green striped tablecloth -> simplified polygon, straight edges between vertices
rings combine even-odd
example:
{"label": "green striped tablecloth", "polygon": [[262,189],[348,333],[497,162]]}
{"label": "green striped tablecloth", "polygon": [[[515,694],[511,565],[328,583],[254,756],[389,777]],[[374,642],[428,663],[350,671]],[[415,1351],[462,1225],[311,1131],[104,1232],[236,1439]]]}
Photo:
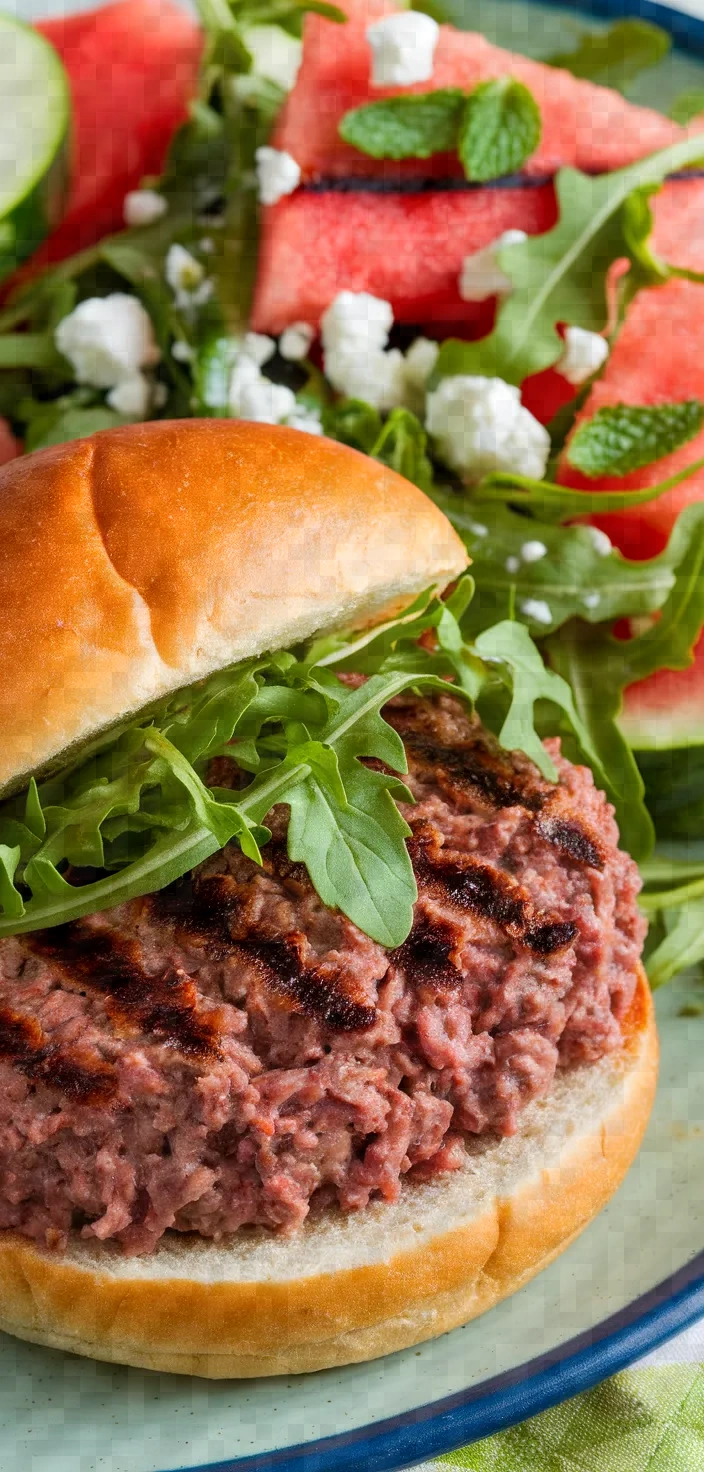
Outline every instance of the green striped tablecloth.
{"label": "green striped tablecloth", "polygon": [[704,1319],[693,1328],[597,1388],[509,1430],[420,1467],[416,1472],[448,1472],[449,1467],[465,1468],[472,1472],[704,1472]]}

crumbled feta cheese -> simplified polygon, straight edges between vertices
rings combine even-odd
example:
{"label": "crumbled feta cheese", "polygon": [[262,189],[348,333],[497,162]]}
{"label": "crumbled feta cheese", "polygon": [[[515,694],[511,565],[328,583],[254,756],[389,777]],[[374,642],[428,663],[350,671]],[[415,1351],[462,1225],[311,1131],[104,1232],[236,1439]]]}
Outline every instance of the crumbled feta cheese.
{"label": "crumbled feta cheese", "polygon": [[505,569],[511,574],[516,574],[520,568],[520,559],[514,556],[508,556],[505,562]]}
{"label": "crumbled feta cheese", "polygon": [[405,365],[402,353],[397,349],[390,350],[373,349],[359,352],[346,352],[341,350],[325,353],[325,373],[335,389],[346,397],[361,399],[379,410],[386,411],[404,404],[406,391]]}
{"label": "crumbled feta cheese", "polygon": [[435,341],[422,337],[417,337],[408,349],[405,356],[406,398],[406,406],[421,416],[423,412],[427,382],[436,364],[439,352],[439,344]]}
{"label": "crumbled feta cheese", "polygon": [[167,401],[168,397],[168,390],[166,384],[161,382],[154,383],[152,394],[152,399],[153,407],[157,409],[163,408]]}
{"label": "crumbled feta cheese", "polygon": [[288,426],[310,434],[323,435],[323,428],[319,414],[314,409],[307,409],[302,405],[297,405],[294,413],[288,416],[285,422]]}
{"label": "crumbled feta cheese", "polygon": [[462,522],[470,533],[478,537],[483,537],[488,535],[488,529],[486,526],[467,520]]}
{"label": "crumbled feta cheese", "polygon": [[295,412],[296,402],[294,393],[285,386],[275,384],[259,374],[258,378],[242,385],[239,392],[238,417],[248,420],[272,424],[279,424]]}
{"label": "crumbled feta cheese", "polygon": [[172,356],[177,362],[188,363],[194,360],[195,354],[194,349],[186,342],[182,340],[177,340],[173,345],[171,351]]}
{"label": "crumbled feta cheese", "polygon": [[488,245],[464,258],[460,274],[459,289],[462,299],[471,302],[481,302],[495,295],[508,296],[512,290],[512,281],[501,268],[498,261],[498,253],[503,247],[521,243],[528,238],[525,231],[518,229],[509,229]]}
{"label": "crumbled feta cheese", "polygon": [[106,395],[106,403],[117,412],[127,417],[137,420],[144,420],[148,415],[151,407],[153,393],[152,386],[142,373],[137,373],[118,384]]}
{"label": "crumbled feta cheese", "polygon": [[521,602],[520,608],[524,616],[535,622],[548,625],[552,622],[552,613],[550,607],[544,600],[536,599],[526,599]]}
{"label": "crumbled feta cheese", "polygon": [[372,52],[371,81],[372,86],[403,86],[428,80],[433,76],[434,55],[439,35],[439,25],[428,15],[409,10],[388,15],[368,27],[366,33]]}
{"label": "crumbled feta cheese", "polygon": [[187,311],[204,304],[213,294],[213,283],[206,278],[203,266],[191,253],[178,243],[173,243],[167,253],[165,263],[165,274],[167,282],[174,293],[177,307]]}
{"label": "crumbled feta cheese", "polygon": [[302,57],[302,41],[291,35],[276,24],[262,24],[245,28],[244,33],[245,44],[253,59],[253,72],[273,82],[285,91],[290,91],[296,80]]}
{"label": "crumbled feta cheese", "polygon": [[609,354],[609,346],[604,337],[597,333],[583,329],[577,326],[569,326],[565,329],[563,353],[554,368],[573,386],[579,386],[603,365]]}
{"label": "crumbled feta cheese", "polygon": [[165,214],[168,207],[166,199],[156,191],[148,189],[129,191],[124,198],[123,213],[125,223],[129,228],[146,226],[155,222]]}
{"label": "crumbled feta cheese", "polygon": [[261,367],[273,357],[276,351],[276,343],[274,339],[266,335],[248,331],[243,338],[242,350],[247,357]]}
{"label": "crumbled feta cheese", "polygon": [[343,290],[338,294],[322,316],[321,323],[322,344],[325,353],[338,351],[349,352],[385,348],[393,321],[393,312],[390,303],[365,292],[359,293]]}
{"label": "crumbled feta cheese", "polygon": [[597,592],[591,592],[583,595],[582,602],[587,609],[594,609],[600,605],[600,594]]}
{"label": "crumbled feta cheese", "polygon": [[426,425],[435,442],[438,455],[451,468],[472,481],[493,470],[514,471],[536,479],[543,478],[550,450],[549,433],[520,402],[520,389],[497,378],[467,375],[444,378],[427,399]]}
{"label": "crumbled feta cheese", "polygon": [[592,542],[593,546],[599,555],[606,556],[610,554],[612,550],[612,543],[608,535],[602,529],[592,526],[585,528],[585,529]]}
{"label": "crumbled feta cheese", "polygon": [[160,355],[155,339],[151,320],[138,298],[122,293],[114,293],[102,298],[87,298],[58,324],[55,334],[57,348],[73,367],[77,382],[103,389],[112,388],[137,374],[140,369],[156,365]]}
{"label": "crumbled feta cheese", "polygon": [[544,543],[538,540],[530,540],[521,545],[520,554],[523,562],[528,563],[537,562],[547,555],[547,548]]}
{"label": "crumbled feta cheese", "polygon": [[285,360],[297,362],[306,359],[315,335],[314,327],[305,322],[296,322],[285,329],[279,339],[278,348],[280,354]]}
{"label": "crumbled feta cheese", "polygon": [[258,184],[259,200],[266,205],[274,205],[283,197],[292,193],[297,188],[301,178],[301,170],[299,165],[290,153],[267,146],[262,146],[256,149],[256,169]]}
{"label": "crumbled feta cheese", "polygon": [[198,248],[202,254],[209,255],[213,254],[215,251],[215,241],[210,237],[203,237],[198,243]]}

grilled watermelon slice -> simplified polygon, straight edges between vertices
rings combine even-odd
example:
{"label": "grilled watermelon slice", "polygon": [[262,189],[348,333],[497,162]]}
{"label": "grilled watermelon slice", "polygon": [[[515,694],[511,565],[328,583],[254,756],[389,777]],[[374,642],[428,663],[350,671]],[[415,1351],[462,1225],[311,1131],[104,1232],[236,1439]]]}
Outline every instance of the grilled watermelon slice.
{"label": "grilled watermelon slice", "polygon": [[124,194],[137,186],[144,175],[160,172],[170,138],[186,115],[188,101],[195,93],[202,42],[201,32],[191,17],[171,0],[119,0],[101,9],[43,22],[38,27],[59,52],[70,78],[73,106],[73,180],[67,210],[62,223],[33,259],[32,267],[54,261],[96,242],[104,234],[121,226]]}
{"label": "grilled watermelon slice", "polygon": [[[629,103],[616,93],[496,47],[481,36],[442,26],[432,80],[402,91],[421,92],[447,86],[471,87],[483,79],[510,74],[526,82],[540,103],[543,125],[541,144],[526,167],[521,187],[462,188],[460,162],[452,155],[397,163],[371,159],[340,141],[338,123],[348,109],[400,90],[369,88],[370,54],[365,32],[369,22],[397,7],[385,0],[348,0],[349,22],[338,27],[313,14],[306,19],[303,62],[276,132],[275,145],[290,152],[302,167],[304,189],[264,212],[262,249],[253,321],[259,331],[277,332],[295,319],[318,323],[321,314],[339,289],[367,290],[390,301],[397,320],[427,324],[465,323],[473,335],[487,330],[487,310],[461,301],[456,285],[463,258],[510,227],[538,233],[551,227],[556,215],[551,179],[558,167],[570,163],[590,172],[624,165],[682,136],[679,127],[656,113]],[[336,192],[325,183],[338,187],[343,181],[360,191],[373,187],[384,192]]]}

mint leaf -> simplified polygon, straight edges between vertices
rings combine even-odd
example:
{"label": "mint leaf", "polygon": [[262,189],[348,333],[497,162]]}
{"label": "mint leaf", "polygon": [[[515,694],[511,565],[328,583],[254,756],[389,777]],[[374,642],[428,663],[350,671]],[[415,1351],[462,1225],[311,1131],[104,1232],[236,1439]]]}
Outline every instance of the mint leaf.
{"label": "mint leaf", "polygon": [[669,115],[671,119],[683,127],[704,111],[704,90],[691,90],[683,93],[675,100],[670,109]]}
{"label": "mint leaf", "polygon": [[454,151],[457,146],[459,128],[465,102],[465,94],[458,88],[449,88],[423,94],[399,96],[363,105],[346,113],[340,123],[338,131],[343,140],[368,156],[398,160],[410,157],[427,158],[437,153]]}
{"label": "mint leaf", "polygon": [[538,105],[526,86],[510,77],[480,83],[472,92],[465,103],[459,134],[458,151],[467,179],[474,182],[486,182],[519,171],[537,147],[540,140],[542,124]]}
{"label": "mint leaf", "polygon": [[698,433],[704,421],[704,405],[696,398],[677,403],[663,403],[648,407],[620,405],[601,408],[589,419],[581,422],[567,447],[568,463],[591,478],[610,475],[620,477],[663,458],[678,449]]}
{"label": "mint leaf", "polygon": [[569,52],[556,53],[544,59],[544,64],[566,70],[578,77],[621,91],[643,71],[656,65],[669,53],[673,39],[664,29],[640,18],[630,18],[617,21],[603,32],[583,32],[576,49]]}
{"label": "mint leaf", "polygon": [[556,325],[564,321],[601,333],[608,321],[606,281],[612,261],[630,254],[624,227],[623,203],[632,191],[660,183],[667,175],[697,162],[704,156],[704,139],[691,137],[626,168],[594,178],[573,169],[561,169],[555,182],[560,216],[554,229],[499,251],[499,263],[513,283],[513,291],[500,305],[493,333],[474,343],[448,339],[443,345],[429,385],[431,389],[443,377],[455,374],[498,376],[519,386],[525,378],[557,362],[564,346]]}

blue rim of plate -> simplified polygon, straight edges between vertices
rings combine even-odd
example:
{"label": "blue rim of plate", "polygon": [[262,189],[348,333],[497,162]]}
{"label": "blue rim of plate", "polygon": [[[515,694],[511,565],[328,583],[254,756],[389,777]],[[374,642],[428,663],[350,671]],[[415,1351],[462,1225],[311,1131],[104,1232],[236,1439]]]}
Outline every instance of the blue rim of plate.
{"label": "blue rim of plate", "polygon": [[[177,1472],[397,1472],[482,1439],[536,1415],[588,1389],[621,1370],[677,1334],[704,1315],[704,1251],[676,1273],[602,1323],[544,1354],[467,1390],[349,1432],[264,1453],[173,1470]],[[675,46],[704,57],[704,20],[649,0],[580,0],[575,10],[601,17],[637,16],[660,26],[672,35]],[[547,0],[564,8],[566,0]]]}

